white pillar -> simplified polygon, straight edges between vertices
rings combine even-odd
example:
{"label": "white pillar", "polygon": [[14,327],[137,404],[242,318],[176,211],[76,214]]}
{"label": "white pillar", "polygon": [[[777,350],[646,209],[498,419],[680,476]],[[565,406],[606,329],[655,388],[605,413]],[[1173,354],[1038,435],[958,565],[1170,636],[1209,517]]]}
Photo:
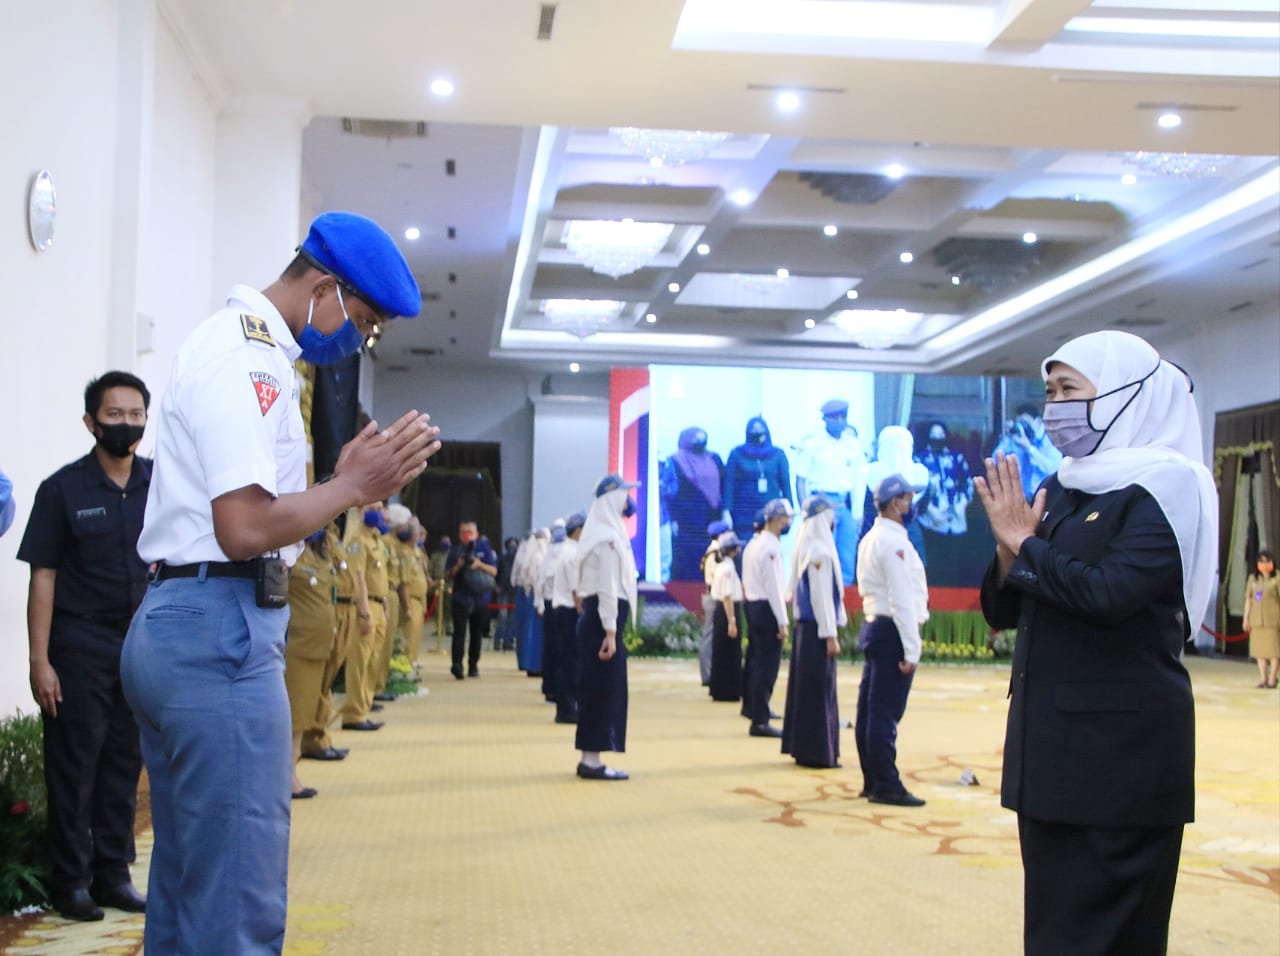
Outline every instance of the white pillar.
{"label": "white pillar", "polygon": [[273,282],[292,258],[294,249],[304,237],[300,230],[302,129],[309,120],[306,104],[299,100],[266,98],[232,99],[218,120],[212,276],[213,308],[222,305],[226,291],[238,282],[262,289]]}

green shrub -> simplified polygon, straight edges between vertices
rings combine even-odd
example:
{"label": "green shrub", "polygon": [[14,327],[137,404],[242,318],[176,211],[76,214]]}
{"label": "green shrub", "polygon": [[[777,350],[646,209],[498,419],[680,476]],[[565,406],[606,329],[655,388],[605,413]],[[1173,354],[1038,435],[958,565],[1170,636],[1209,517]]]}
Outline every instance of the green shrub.
{"label": "green shrub", "polygon": [[50,870],[44,851],[47,817],[46,793],[43,775],[42,728],[39,715],[15,715],[0,722],[0,913],[48,901]]}

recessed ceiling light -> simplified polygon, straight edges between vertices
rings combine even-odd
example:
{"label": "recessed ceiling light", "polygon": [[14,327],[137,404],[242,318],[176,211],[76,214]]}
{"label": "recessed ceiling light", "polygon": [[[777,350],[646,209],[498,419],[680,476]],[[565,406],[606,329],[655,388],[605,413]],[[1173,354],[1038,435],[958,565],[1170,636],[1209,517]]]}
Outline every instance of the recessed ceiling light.
{"label": "recessed ceiling light", "polygon": [[806,329],[812,329],[816,327],[816,321],[812,318],[808,318],[804,320],[804,325]]}
{"label": "recessed ceiling light", "polygon": [[1138,180],[1137,174],[1127,173],[1121,176],[1121,183],[1127,186],[1136,184]]}
{"label": "recessed ceiling light", "polygon": [[855,289],[850,289],[845,294],[847,299],[852,300],[856,300],[859,295],[858,291]]}
{"label": "recessed ceiling light", "polygon": [[405,229],[404,234],[405,240],[414,241],[420,238],[421,233],[419,228],[415,226],[412,226]]}
{"label": "recessed ceiling light", "polygon": [[910,251],[905,251],[899,254],[899,259],[902,264],[911,264],[914,260],[914,256]]}
{"label": "recessed ceiling light", "polygon": [[900,179],[905,175],[906,169],[900,164],[895,163],[888,165],[885,169],[885,174],[892,179]]}
{"label": "recessed ceiling light", "polygon": [[776,274],[779,279],[788,279],[790,276],[789,270],[785,268],[780,268],[776,270]]}
{"label": "recessed ceiling light", "polygon": [[667,288],[670,293],[675,294],[679,293],[681,287],[678,282],[670,282]]}
{"label": "recessed ceiling light", "polygon": [[775,97],[775,104],[778,110],[782,112],[793,112],[799,108],[801,102],[798,94],[793,91],[782,91]]}
{"label": "recessed ceiling light", "polygon": [[431,82],[430,89],[433,94],[439,97],[450,97],[455,91],[455,87],[451,80],[444,78],[437,78]]}
{"label": "recessed ceiling light", "polygon": [[954,286],[959,286],[961,283],[961,279],[959,275],[951,275],[951,284]]}
{"label": "recessed ceiling light", "polygon": [[1035,244],[1038,240],[1037,233],[1030,231],[1023,233],[1022,240],[1026,245]]}
{"label": "recessed ceiling light", "polygon": [[835,237],[838,233],[838,229],[836,225],[832,224],[828,224],[823,227],[823,234],[828,237]]}
{"label": "recessed ceiling light", "polygon": [[709,254],[712,248],[706,243],[699,243],[696,247],[696,252],[700,255],[705,256]]}
{"label": "recessed ceiling light", "polygon": [[651,313],[646,314],[645,319],[646,323],[650,324],[654,324],[657,322],[657,318],[656,314],[651,312]]}
{"label": "recessed ceiling light", "polygon": [[571,362],[569,366],[569,371],[572,373],[578,373],[580,370],[580,364],[576,362]]}
{"label": "recessed ceiling light", "polygon": [[1182,123],[1182,119],[1179,114],[1170,112],[1160,115],[1157,120],[1158,126],[1163,129],[1171,129],[1179,127]]}
{"label": "recessed ceiling light", "polygon": [[739,206],[745,206],[749,205],[753,202],[754,198],[753,194],[748,190],[744,189],[740,189],[733,192],[729,197],[732,202]]}

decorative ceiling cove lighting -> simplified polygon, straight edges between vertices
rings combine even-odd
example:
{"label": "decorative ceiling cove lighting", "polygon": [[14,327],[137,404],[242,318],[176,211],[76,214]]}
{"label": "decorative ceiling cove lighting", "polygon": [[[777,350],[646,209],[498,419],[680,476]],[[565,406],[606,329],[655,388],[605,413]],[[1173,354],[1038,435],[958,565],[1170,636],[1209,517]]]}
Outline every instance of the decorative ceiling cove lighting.
{"label": "decorative ceiling cove lighting", "polygon": [[650,264],[665,246],[674,227],[671,223],[637,222],[629,218],[620,221],[602,220],[572,220],[567,222],[563,234],[564,245],[574,256],[592,271],[615,279],[634,272]]}
{"label": "decorative ceiling cove lighting", "polygon": [[628,127],[610,127],[609,134],[628,150],[643,156],[655,167],[678,166],[703,159],[733,135],[729,132],[692,130],[652,129]]}
{"label": "decorative ceiling cove lighting", "polygon": [[411,241],[415,241],[419,239],[421,235],[421,231],[417,226],[412,226],[405,229],[404,234],[405,239]]}
{"label": "decorative ceiling cove lighting", "polygon": [[1173,129],[1182,125],[1182,118],[1179,114],[1170,112],[1160,115],[1157,120],[1157,125],[1163,129]]}
{"label": "decorative ceiling cove lighting", "polygon": [[577,299],[550,299],[543,302],[542,311],[552,325],[579,338],[585,338],[598,332],[602,326],[611,319],[617,318],[625,307],[625,302],[613,300]]}
{"label": "decorative ceiling cove lighting", "polygon": [[706,243],[699,243],[696,247],[696,251],[699,255],[704,256],[708,255],[710,253],[711,249],[710,245]]}
{"label": "decorative ceiling cove lighting", "polygon": [[1153,152],[1140,151],[1125,154],[1122,159],[1126,164],[1134,166],[1146,173],[1166,177],[1193,180],[1219,175],[1235,158],[1231,156],[1218,154],[1199,154],[1171,152]]}
{"label": "decorative ceiling cove lighting", "polygon": [[869,349],[885,349],[908,342],[923,316],[919,313],[909,313],[902,310],[895,311],[879,310],[840,310],[832,316],[832,322],[861,347]]}

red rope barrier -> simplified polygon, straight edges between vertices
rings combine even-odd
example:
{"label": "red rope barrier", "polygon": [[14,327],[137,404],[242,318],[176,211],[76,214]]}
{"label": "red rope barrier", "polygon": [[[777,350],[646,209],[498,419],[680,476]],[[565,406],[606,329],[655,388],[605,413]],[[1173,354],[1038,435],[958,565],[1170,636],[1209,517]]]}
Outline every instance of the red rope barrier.
{"label": "red rope barrier", "polygon": [[1200,628],[1218,640],[1228,643],[1233,643],[1243,641],[1248,639],[1249,633],[1242,633],[1235,635],[1228,635],[1217,632],[1211,629],[1206,625],[1202,624]]}

